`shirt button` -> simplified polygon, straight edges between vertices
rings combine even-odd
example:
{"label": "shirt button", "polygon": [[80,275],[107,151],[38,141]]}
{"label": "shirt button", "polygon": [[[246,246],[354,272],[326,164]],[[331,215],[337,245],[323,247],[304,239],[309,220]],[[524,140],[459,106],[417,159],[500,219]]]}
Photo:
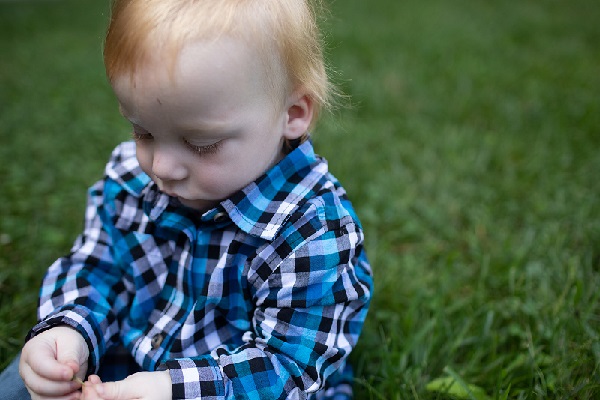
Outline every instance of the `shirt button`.
{"label": "shirt button", "polygon": [[155,350],[159,348],[163,341],[164,340],[164,336],[161,334],[156,334],[151,340],[151,346],[153,350]]}
{"label": "shirt button", "polygon": [[225,221],[227,217],[227,214],[224,212],[219,212],[215,214],[213,218],[213,221],[217,223],[220,223]]}

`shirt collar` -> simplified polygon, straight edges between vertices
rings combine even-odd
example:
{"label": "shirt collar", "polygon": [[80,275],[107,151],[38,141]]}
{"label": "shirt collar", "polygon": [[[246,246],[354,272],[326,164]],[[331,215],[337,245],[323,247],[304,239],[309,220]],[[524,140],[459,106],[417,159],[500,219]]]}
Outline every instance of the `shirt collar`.
{"label": "shirt collar", "polygon": [[[328,172],[327,162],[316,155],[311,141],[307,140],[298,145],[277,164],[270,169],[261,177],[222,202],[216,207],[200,216],[191,210],[183,211],[176,200],[159,191],[157,186],[141,169],[135,157],[135,144],[129,141],[120,147],[121,152],[107,170],[110,177],[118,181],[128,192],[142,196],[144,210],[150,219],[173,228],[188,230],[192,229],[186,221],[192,221],[198,218],[205,222],[211,220],[218,223],[225,223],[221,217],[224,211],[228,214],[231,221],[248,234],[270,240],[275,237],[289,216],[309,198],[320,189],[324,177]],[[174,215],[164,212],[169,209],[175,211]]]}
{"label": "shirt collar", "polygon": [[251,235],[258,236],[266,240],[272,240],[277,234],[289,216],[319,189],[323,178],[328,172],[328,167],[326,161],[315,154],[311,140],[307,140],[294,149],[283,159],[260,178],[225,200],[221,204],[233,222],[241,229]]}

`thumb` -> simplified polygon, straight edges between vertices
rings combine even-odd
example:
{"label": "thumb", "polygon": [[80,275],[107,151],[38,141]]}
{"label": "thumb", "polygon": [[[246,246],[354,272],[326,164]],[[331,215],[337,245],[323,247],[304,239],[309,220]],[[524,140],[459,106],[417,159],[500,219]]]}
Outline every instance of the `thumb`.
{"label": "thumb", "polygon": [[131,387],[131,385],[127,385],[126,380],[122,380],[124,381],[108,382],[96,385],[95,388],[96,392],[106,400],[124,400],[138,397],[137,395]]}
{"label": "thumb", "polygon": [[83,337],[77,332],[73,331],[71,335],[67,336],[58,337],[56,341],[56,358],[59,363],[69,366],[73,370],[73,374],[79,372],[80,368],[87,360],[89,351]]}

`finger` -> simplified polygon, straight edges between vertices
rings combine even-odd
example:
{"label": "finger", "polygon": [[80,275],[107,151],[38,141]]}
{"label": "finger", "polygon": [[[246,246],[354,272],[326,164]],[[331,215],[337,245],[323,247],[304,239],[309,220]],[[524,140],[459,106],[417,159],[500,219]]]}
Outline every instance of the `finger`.
{"label": "finger", "polygon": [[[88,369],[87,367],[88,365],[87,361],[82,364],[84,365],[74,367],[74,375],[72,379],[73,380],[78,382],[83,385],[85,378],[86,380],[86,376]],[[72,363],[68,365],[72,367]]]}
{"label": "finger", "polygon": [[63,397],[77,391],[80,385],[75,382],[67,381],[57,381],[46,378],[35,373],[28,364],[22,365],[21,373],[26,387],[38,395],[48,397]]}
{"label": "finger", "polygon": [[88,377],[88,381],[93,384],[98,384],[103,383],[98,375],[91,375]]}
{"label": "finger", "polygon": [[[71,338],[61,337],[56,338],[56,358],[59,363],[69,366],[73,371],[74,374],[78,373],[83,365],[87,363],[88,352],[85,344],[82,346],[81,340],[74,340]],[[76,332],[68,332],[71,333],[78,335]]]}
{"label": "finger", "polygon": [[96,385],[102,383],[101,379],[96,375],[90,375],[82,388],[82,392],[85,400],[101,400],[96,391],[95,390]]}
{"label": "finger", "polygon": [[84,387],[83,388],[82,393],[84,397],[85,400],[103,400],[98,394],[95,389],[95,385],[88,381]]}
{"label": "finger", "polygon": [[82,399],[81,394],[82,393],[76,392],[73,393],[66,396],[52,397],[43,396],[45,397],[40,397],[34,394],[31,395],[32,400],[80,400]]}
{"label": "finger", "polygon": [[94,388],[101,398],[107,400],[134,400],[138,399],[140,395],[138,392],[141,389],[130,384],[128,386],[127,381],[118,381],[116,382],[108,382],[100,384],[95,385]]}
{"label": "finger", "polygon": [[50,344],[45,342],[39,342],[24,349],[21,359],[20,366],[20,372],[26,364],[35,374],[50,380],[61,381],[68,381],[72,378],[73,372],[71,368],[60,363],[56,359],[54,350]]}

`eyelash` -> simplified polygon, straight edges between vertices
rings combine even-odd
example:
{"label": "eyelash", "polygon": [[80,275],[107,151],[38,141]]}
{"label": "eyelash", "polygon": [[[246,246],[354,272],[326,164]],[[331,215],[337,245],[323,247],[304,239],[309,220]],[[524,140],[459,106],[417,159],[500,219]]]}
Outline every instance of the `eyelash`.
{"label": "eyelash", "polygon": [[184,138],[184,142],[187,147],[191,150],[195,152],[200,155],[214,154],[218,152],[223,142],[222,140],[219,141],[209,145],[204,146],[200,146],[194,145],[190,143],[186,140]]}
{"label": "eyelash", "polygon": [[[184,144],[192,151],[199,155],[203,155],[214,154],[218,152],[223,142],[222,140],[209,145],[203,146],[194,145],[185,139],[183,139]],[[132,131],[132,136],[135,141],[149,140],[153,139],[152,134],[148,133],[142,133],[134,131]]]}
{"label": "eyelash", "polygon": [[153,136],[149,133],[142,133],[136,132],[135,130],[130,133],[135,141],[148,140],[153,139]]}

